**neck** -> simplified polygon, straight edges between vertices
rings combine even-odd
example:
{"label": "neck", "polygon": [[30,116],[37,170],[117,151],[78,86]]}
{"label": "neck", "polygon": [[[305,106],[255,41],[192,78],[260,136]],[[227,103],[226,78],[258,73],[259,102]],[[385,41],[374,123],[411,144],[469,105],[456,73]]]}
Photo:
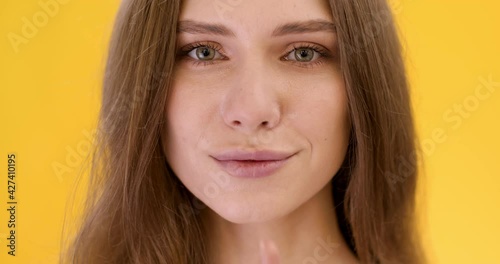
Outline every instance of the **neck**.
{"label": "neck", "polygon": [[275,241],[280,254],[281,263],[332,263],[340,261],[347,263],[354,263],[354,258],[339,230],[332,197],[332,187],[330,183],[308,201],[286,216],[269,221],[256,223],[236,224],[223,219],[209,208],[203,212],[202,216],[206,229],[208,241],[208,253],[212,263],[228,264],[233,263],[259,263],[259,242],[264,239]]}

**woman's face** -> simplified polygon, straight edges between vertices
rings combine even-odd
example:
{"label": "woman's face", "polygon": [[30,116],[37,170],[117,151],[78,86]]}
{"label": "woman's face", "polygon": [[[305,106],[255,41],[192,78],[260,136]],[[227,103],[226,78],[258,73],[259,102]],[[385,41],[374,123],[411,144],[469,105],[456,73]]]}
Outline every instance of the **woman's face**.
{"label": "woman's face", "polygon": [[327,1],[319,0],[304,1],[300,0],[185,0],[179,18],[178,47],[179,55],[166,109],[167,117],[166,130],[163,136],[165,152],[169,164],[177,176],[192,193],[220,216],[234,223],[260,222],[283,216],[295,210],[319,192],[332,178],[339,168],[345,156],[348,143],[349,125],[345,87],[338,63],[336,35],[332,26],[333,19]]}

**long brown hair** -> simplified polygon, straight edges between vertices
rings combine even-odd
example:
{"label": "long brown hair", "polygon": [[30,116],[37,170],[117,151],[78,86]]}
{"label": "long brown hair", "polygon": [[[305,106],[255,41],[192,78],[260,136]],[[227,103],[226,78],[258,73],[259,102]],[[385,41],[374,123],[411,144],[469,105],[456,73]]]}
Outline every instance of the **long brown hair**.
{"label": "long brown hair", "polygon": [[[181,0],[129,0],[123,2],[117,17],[108,56],[96,142],[84,216],[80,227],[70,246],[61,255],[62,263],[155,263],[198,264],[207,263],[206,242],[199,214],[204,207],[180,182],[167,164],[161,145],[162,126],[166,120],[165,108],[175,65],[177,22],[181,5]],[[407,81],[399,43],[390,9],[384,0],[329,0],[337,31],[341,68],[346,85],[352,129],[347,156],[341,169],[334,177],[333,191],[339,225],[346,240],[361,263],[425,263],[416,232],[414,218],[417,181],[417,149]]]}

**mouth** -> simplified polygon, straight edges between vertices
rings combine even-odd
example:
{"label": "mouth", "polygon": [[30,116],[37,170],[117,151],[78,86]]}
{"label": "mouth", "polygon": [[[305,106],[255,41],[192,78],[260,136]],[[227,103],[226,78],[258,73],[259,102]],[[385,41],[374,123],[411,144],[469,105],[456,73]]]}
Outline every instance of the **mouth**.
{"label": "mouth", "polygon": [[248,162],[256,161],[254,162],[263,161],[276,161],[283,160],[295,154],[294,153],[288,152],[284,152],[268,150],[252,151],[247,151],[239,149],[234,150],[229,150],[218,153],[211,156],[215,159],[221,161],[250,161]]}
{"label": "mouth", "polygon": [[287,164],[288,160],[295,154],[289,154],[272,152],[234,153],[227,155],[220,155],[217,157],[213,157],[214,159],[221,168],[231,176],[242,178],[260,178],[270,176],[274,174]]}

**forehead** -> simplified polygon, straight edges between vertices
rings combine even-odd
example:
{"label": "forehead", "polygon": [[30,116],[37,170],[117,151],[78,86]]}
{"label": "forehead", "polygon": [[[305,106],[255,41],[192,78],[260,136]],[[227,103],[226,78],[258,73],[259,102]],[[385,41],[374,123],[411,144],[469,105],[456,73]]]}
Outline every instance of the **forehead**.
{"label": "forehead", "polygon": [[333,21],[329,4],[327,0],[183,0],[179,20],[191,20],[225,25],[237,34],[246,34],[256,32],[270,33],[276,26],[291,22],[313,20],[321,19],[327,21]]}

